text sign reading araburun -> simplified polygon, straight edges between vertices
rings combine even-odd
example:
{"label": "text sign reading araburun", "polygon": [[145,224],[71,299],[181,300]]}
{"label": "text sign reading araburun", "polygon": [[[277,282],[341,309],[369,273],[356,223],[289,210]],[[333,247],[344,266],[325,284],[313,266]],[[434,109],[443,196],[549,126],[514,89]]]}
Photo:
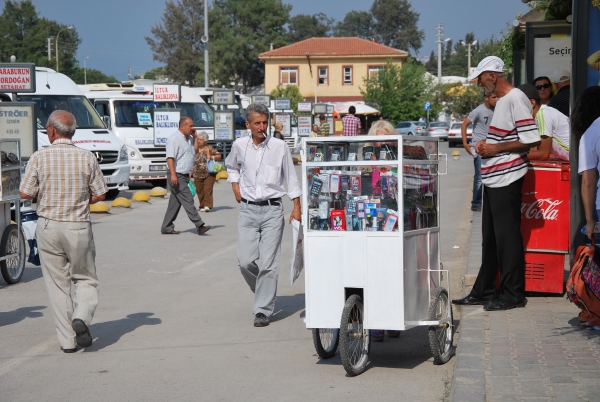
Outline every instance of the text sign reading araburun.
{"label": "text sign reading araburun", "polygon": [[158,109],[154,109],[154,146],[166,146],[166,139],[179,129],[179,122],[181,109]]}
{"label": "text sign reading araburun", "polygon": [[213,104],[218,105],[230,105],[235,104],[234,94],[234,90],[215,90],[213,93]]}
{"label": "text sign reading araburun", "polygon": [[9,92],[16,93],[32,93],[36,92],[35,77],[35,65],[28,63],[0,63],[0,93],[5,93]]}
{"label": "text sign reading araburun", "polygon": [[181,98],[180,84],[154,84],[153,88],[154,102],[180,102]]}

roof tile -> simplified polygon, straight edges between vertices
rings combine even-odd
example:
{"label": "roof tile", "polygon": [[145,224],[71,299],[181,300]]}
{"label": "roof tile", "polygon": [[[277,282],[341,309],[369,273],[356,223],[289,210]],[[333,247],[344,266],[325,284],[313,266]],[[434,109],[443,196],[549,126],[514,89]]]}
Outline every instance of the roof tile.
{"label": "roof tile", "polygon": [[327,56],[334,57],[364,55],[374,55],[381,56],[385,55],[396,56],[409,56],[408,52],[400,50],[372,41],[356,37],[320,37],[316,38],[305,39],[299,42],[266,52],[259,54],[259,58],[303,56],[307,53],[312,56]]}

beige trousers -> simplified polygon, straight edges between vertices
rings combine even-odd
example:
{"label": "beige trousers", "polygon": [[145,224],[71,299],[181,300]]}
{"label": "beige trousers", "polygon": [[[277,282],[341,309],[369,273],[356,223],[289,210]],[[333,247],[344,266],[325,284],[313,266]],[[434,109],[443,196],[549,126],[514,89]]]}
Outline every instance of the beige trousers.
{"label": "beige trousers", "polygon": [[[37,225],[36,234],[43,275],[50,301],[56,329],[60,344],[63,349],[74,348],[76,344],[74,332],[71,325],[73,319],[81,319],[89,328],[98,302],[98,280],[96,275],[95,258],[95,248],[92,230],[90,222],[60,222],[40,217]],[[74,296],[72,298],[72,287]]]}

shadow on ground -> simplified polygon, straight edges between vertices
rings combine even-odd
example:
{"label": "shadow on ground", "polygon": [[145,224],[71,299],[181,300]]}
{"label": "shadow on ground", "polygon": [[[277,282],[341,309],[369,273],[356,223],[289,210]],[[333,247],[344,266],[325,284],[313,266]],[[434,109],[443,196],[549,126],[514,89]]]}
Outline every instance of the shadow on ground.
{"label": "shadow on ground", "polygon": [[157,325],[162,323],[162,320],[158,318],[150,318],[155,314],[148,312],[129,314],[126,318],[94,324],[90,327],[90,331],[93,337],[97,337],[92,346],[85,349],[85,352],[95,352],[114,344],[123,336],[136,330],[137,328],[148,325]]}
{"label": "shadow on ground", "polygon": [[0,312],[0,327],[5,326],[11,325],[19,322],[27,318],[38,318],[43,316],[43,313],[36,310],[41,310],[46,308],[46,306],[33,306],[29,307],[22,307],[17,309],[13,311],[4,312]]}

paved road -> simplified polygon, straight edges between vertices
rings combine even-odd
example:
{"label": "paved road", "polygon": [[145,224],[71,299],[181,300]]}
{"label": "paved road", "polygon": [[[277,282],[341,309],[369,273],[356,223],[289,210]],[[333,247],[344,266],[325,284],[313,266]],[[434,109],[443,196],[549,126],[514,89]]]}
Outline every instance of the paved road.
{"label": "paved road", "polygon": [[[20,284],[10,286],[0,283],[0,400],[276,400],[365,400],[369,398],[390,400],[438,401],[448,393],[455,359],[443,366],[433,366],[425,327],[405,331],[398,340],[388,339],[372,346],[369,369],[361,376],[348,378],[338,356],[321,362],[315,353],[310,332],[304,326],[304,284],[302,275],[293,287],[289,284],[288,264],[291,245],[291,227],[286,227],[276,312],[269,327],[253,328],[252,297],[236,266],[237,206],[226,182],[215,185],[216,206],[213,212],[202,214],[205,221],[213,227],[206,236],[198,237],[193,226],[182,212],[175,227],[183,233],[178,236],[160,236],[159,229],[167,203],[167,199],[152,199],[150,203],[136,204],[130,210],[113,208],[110,214],[93,216],[93,227],[98,251],[97,262],[101,285],[99,306],[91,330],[94,340],[93,346],[70,356],[60,353],[40,269],[29,265]],[[459,274],[467,260],[463,251],[470,235],[469,212],[471,161],[462,150],[461,161],[448,161],[449,175],[442,177],[442,259],[453,274],[452,296],[459,294]],[[291,211],[291,203],[286,201],[286,211]],[[447,144],[442,144],[442,152],[448,152]]]}

